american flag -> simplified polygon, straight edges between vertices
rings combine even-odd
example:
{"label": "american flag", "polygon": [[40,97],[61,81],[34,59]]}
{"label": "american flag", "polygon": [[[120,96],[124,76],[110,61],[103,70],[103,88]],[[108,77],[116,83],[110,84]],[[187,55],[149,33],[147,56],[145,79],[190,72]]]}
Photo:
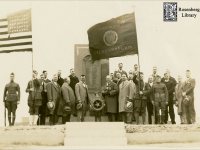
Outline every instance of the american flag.
{"label": "american flag", "polygon": [[19,52],[28,51],[32,51],[32,35],[31,16],[31,11],[29,8],[28,10],[24,10],[11,14],[4,18],[0,18],[0,53]]}

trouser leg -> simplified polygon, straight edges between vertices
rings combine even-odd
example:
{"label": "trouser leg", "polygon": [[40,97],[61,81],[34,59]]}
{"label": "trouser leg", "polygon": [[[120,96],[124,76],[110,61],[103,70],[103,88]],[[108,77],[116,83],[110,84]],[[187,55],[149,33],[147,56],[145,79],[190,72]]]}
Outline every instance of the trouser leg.
{"label": "trouser leg", "polygon": [[37,125],[38,117],[38,115],[33,115],[33,125]]}
{"label": "trouser leg", "polygon": [[54,125],[55,123],[55,117],[53,113],[51,116],[50,114],[49,121],[50,125]]}
{"label": "trouser leg", "polygon": [[194,120],[194,118],[193,114],[194,116],[193,112],[194,114],[193,109],[193,108],[192,104],[189,104],[188,107],[188,116],[189,124],[195,123],[194,122],[193,118]]}
{"label": "trouser leg", "polygon": [[62,124],[65,124],[66,122],[66,116],[62,116]]}
{"label": "trouser leg", "polygon": [[146,113],[144,112],[142,112],[142,123],[145,124],[146,118]]}
{"label": "trouser leg", "polygon": [[165,108],[166,110],[166,106],[165,102],[161,102],[161,108],[160,106],[161,110],[161,124],[165,124],[166,122],[165,118],[166,120],[166,113],[165,115],[166,111]]}
{"label": "trouser leg", "polygon": [[153,107],[151,102],[147,102],[147,106],[148,118],[148,123],[151,124],[152,124],[152,117]]}
{"label": "trouser leg", "polygon": [[66,116],[62,116],[62,124],[65,124],[66,122],[70,122],[70,120],[71,114],[67,114]]}
{"label": "trouser leg", "polygon": [[116,119],[116,114],[115,113],[111,113],[112,122],[115,122],[116,121],[115,117]]}
{"label": "trouser leg", "polygon": [[13,111],[12,115],[13,113],[12,118],[12,123],[11,123],[13,127],[15,123],[16,114],[16,110],[14,111]]}
{"label": "trouser leg", "polygon": [[100,110],[97,114],[97,121],[100,122],[101,122],[101,112]]}
{"label": "trouser leg", "polygon": [[79,122],[83,122],[84,120],[84,112],[82,110],[78,110],[77,113],[77,121]]}
{"label": "trouser leg", "polygon": [[138,126],[139,122],[139,113],[137,112],[135,112],[135,117],[136,123]]}
{"label": "trouser leg", "polygon": [[95,122],[99,121],[98,120],[98,117],[96,113],[95,115]]}
{"label": "trouser leg", "polygon": [[116,118],[116,115],[113,113],[108,113],[108,118],[109,122],[114,122]]}
{"label": "trouser leg", "polygon": [[168,122],[168,112],[169,114],[168,109],[168,105],[166,105],[165,108],[165,114],[164,123],[167,124]]}
{"label": "trouser leg", "polygon": [[68,116],[67,114],[66,122],[70,122],[71,116],[71,114],[69,114]]}
{"label": "trouser leg", "polygon": [[191,124],[192,123],[191,120],[189,109],[188,105],[187,107],[186,105],[186,116],[187,124]]}
{"label": "trouser leg", "polygon": [[8,110],[8,118],[9,126],[13,125],[12,124],[11,119],[11,111],[8,107],[7,112]]}
{"label": "trouser leg", "polygon": [[32,126],[33,125],[33,121],[34,119],[32,114],[30,114],[29,119],[29,125]]}
{"label": "trouser leg", "polygon": [[172,124],[176,124],[175,120],[175,116],[174,109],[172,101],[169,105],[169,113]]}
{"label": "trouser leg", "polygon": [[185,106],[182,102],[181,106],[182,108],[181,119],[182,117],[182,124],[186,124],[187,123],[186,114]]}
{"label": "trouser leg", "polygon": [[194,98],[192,98],[191,101],[191,109],[190,107],[191,111],[190,109],[191,113],[191,119],[192,123],[195,123],[196,121],[196,113],[194,105]]}
{"label": "trouser leg", "polygon": [[160,122],[159,109],[161,108],[157,105],[155,105],[155,124],[159,124]]}
{"label": "trouser leg", "polygon": [[126,119],[125,112],[121,112],[120,115],[123,122],[126,123]]}
{"label": "trouser leg", "polygon": [[111,122],[112,122],[112,117],[111,113],[108,113],[108,121]]}
{"label": "trouser leg", "polygon": [[131,124],[132,122],[132,112],[126,112],[126,122],[127,124]]}

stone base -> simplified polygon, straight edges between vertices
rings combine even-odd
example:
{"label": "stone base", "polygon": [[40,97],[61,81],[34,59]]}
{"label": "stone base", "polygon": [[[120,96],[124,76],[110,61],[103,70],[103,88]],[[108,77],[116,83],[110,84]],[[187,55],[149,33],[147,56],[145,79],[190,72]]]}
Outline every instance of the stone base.
{"label": "stone base", "polygon": [[124,123],[118,122],[113,123],[109,122],[100,122],[96,123],[92,122],[89,123],[85,122],[69,122],[71,123],[66,123],[66,129],[64,143],[65,146],[126,146],[127,144],[127,140],[124,125]]}

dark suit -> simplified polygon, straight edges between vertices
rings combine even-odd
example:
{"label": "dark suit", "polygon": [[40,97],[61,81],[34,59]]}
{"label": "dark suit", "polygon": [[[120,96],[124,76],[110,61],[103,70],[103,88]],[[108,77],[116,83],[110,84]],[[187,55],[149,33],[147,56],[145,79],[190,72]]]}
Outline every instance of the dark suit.
{"label": "dark suit", "polygon": [[[169,101],[167,106],[166,104],[165,120],[166,125],[168,121],[168,112],[170,112],[169,113],[171,120],[172,124],[175,124],[175,116],[174,109],[173,104],[174,106],[173,96],[175,95],[173,95],[175,91],[176,81],[172,76],[171,78],[170,76],[169,81],[165,81],[164,77],[162,80],[162,82],[166,85],[168,92],[168,97]],[[168,107],[169,107],[169,111],[168,111]]]}
{"label": "dark suit", "polygon": [[69,85],[73,90],[75,94],[75,86],[79,81],[78,77],[70,75],[69,77],[70,79],[70,83]]}
{"label": "dark suit", "polygon": [[118,111],[118,88],[116,83],[112,82],[108,83],[106,83],[106,85],[107,86],[103,87],[102,94],[105,100],[106,108],[106,112],[108,113],[108,117],[109,121],[116,121],[116,115]]}
{"label": "dark suit", "polygon": [[58,109],[59,103],[60,103],[61,95],[61,89],[59,85],[54,82],[49,82],[51,83],[48,83],[46,87],[47,87],[47,95],[48,101],[50,101],[54,102],[55,106],[55,108],[54,109],[49,111],[50,115],[50,119],[49,121],[51,125],[57,123],[57,114],[59,114],[59,111],[62,111]]}
{"label": "dark suit", "polygon": [[47,112],[48,112],[47,109],[47,100],[48,102],[47,97],[47,88],[46,90],[47,83],[52,82],[48,79],[44,79],[46,80],[40,80],[42,87],[42,93],[41,91],[42,99],[42,104],[39,109],[40,118],[40,122],[37,122],[41,125],[45,125],[46,114],[47,115],[48,115]]}
{"label": "dark suit", "polygon": [[152,85],[149,83],[145,83],[145,90],[150,92],[146,95],[147,99],[147,104],[148,118],[148,123],[151,124],[152,124],[152,120],[153,110],[152,97],[152,93],[151,92],[153,84]]}
{"label": "dark suit", "polygon": [[58,77],[58,79],[57,83],[58,83],[61,88],[63,83],[64,83],[64,79],[62,77]]}
{"label": "dark suit", "polygon": [[[78,77],[70,75],[69,78],[70,78],[70,82],[69,86],[71,87],[73,91],[75,96],[76,96],[75,93],[75,86],[79,81]],[[77,116],[77,112],[76,109],[74,109],[73,114],[75,116]]]}

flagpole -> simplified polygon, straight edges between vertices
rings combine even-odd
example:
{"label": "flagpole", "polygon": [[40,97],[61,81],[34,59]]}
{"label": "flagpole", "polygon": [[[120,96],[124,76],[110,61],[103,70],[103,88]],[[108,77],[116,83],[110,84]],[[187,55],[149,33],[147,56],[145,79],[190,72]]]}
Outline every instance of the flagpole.
{"label": "flagpole", "polygon": [[[139,71],[138,75],[139,79],[138,83],[139,93],[139,98],[140,96],[140,85],[141,87],[140,82],[140,58],[139,54],[138,45],[137,47],[138,55],[137,53],[138,59],[138,73]],[[136,36],[137,38],[137,29],[136,22],[135,22]],[[134,22],[136,20],[135,17],[136,16],[135,13],[136,14],[134,10],[133,14],[134,13]],[[138,41],[138,40],[137,39],[137,41]]]}

